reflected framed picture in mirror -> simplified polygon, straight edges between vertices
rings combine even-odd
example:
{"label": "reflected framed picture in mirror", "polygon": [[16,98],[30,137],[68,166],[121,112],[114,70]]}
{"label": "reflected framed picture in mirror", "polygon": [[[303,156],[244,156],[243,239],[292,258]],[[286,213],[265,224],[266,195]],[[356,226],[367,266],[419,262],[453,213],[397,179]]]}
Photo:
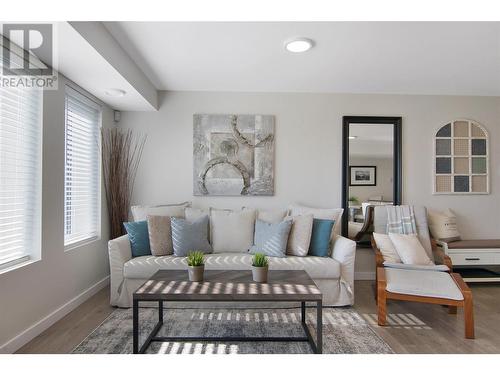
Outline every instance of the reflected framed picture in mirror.
{"label": "reflected framed picture in mirror", "polygon": [[349,166],[350,182],[350,186],[376,186],[376,166]]}

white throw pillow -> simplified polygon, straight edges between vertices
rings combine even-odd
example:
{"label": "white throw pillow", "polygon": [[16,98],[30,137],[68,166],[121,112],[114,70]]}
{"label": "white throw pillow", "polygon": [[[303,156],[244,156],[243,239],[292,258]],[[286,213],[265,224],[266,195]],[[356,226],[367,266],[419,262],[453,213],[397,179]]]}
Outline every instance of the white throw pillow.
{"label": "white throw pillow", "polygon": [[292,225],[289,236],[288,241],[286,254],[296,256],[307,256],[309,249],[312,231],[313,221],[313,214],[306,215],[288,216],[284,220],[292,220]]}
{"label": "white throw pillow", "polygon": [[294,216],[312,214],[314,218],[319,219],[335,220],[335,223],[332,229],[331,240],[332,243],[336,235],[340,235],[341,225],[341,220],[343,209],[341,208],[314,208],[296,204],[290,206],[289,216]]}
{"label": "white throw pillow", "polygon": [[442,212],[428,210],[429,228],[433,238],[445,241],[453,241],[460,240],[460,234],[458,230],[457,224],[456,217],[451,210],[448,209]]}
{"label": "white throw pillow", "polygon": [[434,264],[427,254],[424,248],[416,235],[401,234],[389,233],[389,237],[393,244],[399,256],[404,264],[421,265],[432,265]]}
{"label": "white throw pillow", "polygon": [[382,254],[384,261],[392,263],[402,263],[401,259],[389,236],[390,235],[377,233],[374,232],[373,234],[375,242],[377,246]]}
{"label": "white throw pillow", "polygon": [[253,244],[255,223],[255,210],[246,209],[238,211],[211,209],[210,214],[211,241],[214,253],[222,253],[227,252],[240,253],[247,252]]}
{"label": "white throw pillow", "polygon": [[257,212],[257,219],[268,223],[272,223],[274,224],[282,222],[287,214],[287,210],[286,209],[264,210],[259,209]]}
{"label": "white throw pillow", "polygon": [[165,205],[152,206],[138,205],[132,206],[131,209],[134,222],[135,221],[140,221],[147,220],[147,215],[158,216],[168,216],[173,217],[184,218],[184,209],[192,204],[189,202],[184,202],[184,203]]}

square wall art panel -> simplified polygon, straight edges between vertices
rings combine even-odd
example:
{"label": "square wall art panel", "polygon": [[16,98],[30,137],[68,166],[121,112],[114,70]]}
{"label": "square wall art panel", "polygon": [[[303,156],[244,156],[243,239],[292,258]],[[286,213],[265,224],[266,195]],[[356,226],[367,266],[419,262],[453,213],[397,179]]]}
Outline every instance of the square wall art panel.
{"label": "square wall art panel", "polygon": [[193,118],[193,194],[197,196],[211,195],[223,196],[254,195],[274,195],[274,115],[195,114]]}

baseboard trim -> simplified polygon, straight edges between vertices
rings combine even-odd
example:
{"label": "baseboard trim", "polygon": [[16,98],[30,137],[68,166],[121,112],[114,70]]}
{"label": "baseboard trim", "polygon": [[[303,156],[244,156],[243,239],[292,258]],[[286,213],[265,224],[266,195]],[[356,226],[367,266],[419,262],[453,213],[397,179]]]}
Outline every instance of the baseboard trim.
{"label": "baseboard trim", "polygon": [[354,278],[356,279],[354,280],[375,280],[375,272],[355,272]]}
{"label": "baseboard trim", "polygon": [[109,276],[107,276],[90,287],[49,314],[7,342],[0,346],[0,354],[12,354],[40,334],[77,307],[109,284]]}

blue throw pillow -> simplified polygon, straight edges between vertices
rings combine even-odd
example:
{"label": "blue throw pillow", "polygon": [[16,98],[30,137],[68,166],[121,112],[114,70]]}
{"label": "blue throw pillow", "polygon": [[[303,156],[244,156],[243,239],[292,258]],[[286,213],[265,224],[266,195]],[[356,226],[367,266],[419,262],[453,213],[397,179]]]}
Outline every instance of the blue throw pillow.
{"label": "blue throw pillow", "polygon": [[326,257],[329,255],[329,246],[332,229],[334,225],[335,221],[334,220],[320,219],[313,219],[313,224],[310,245],[308,255]]}
{"label": "blue throw pillow", "polygon": [[289,233],[293,222],[289,219],[279,223],[269,223],[256,219],[254,239],[254,244],[250,249],[250,254],[263,253],[266,255],[276,257],[285,257]]}
{"label": "blue throw pillow", "polygon": [[204,253],[212,253],[212,248],[208,240],[208,223],[209,221],[208,214],[192,222],[190,222],[184,219],[172,217],[171,220],[172,240],[174,253],[175,256],[187,256],[190,251],[200,251]]}
{"label": "blue throw pillow", "polygon": [[132,257],[135,257],[147,255],[151,255],[147,221],[139,221],[137,222],[125,222],[124,226],[128,234],[129,239],[131,246]]}

